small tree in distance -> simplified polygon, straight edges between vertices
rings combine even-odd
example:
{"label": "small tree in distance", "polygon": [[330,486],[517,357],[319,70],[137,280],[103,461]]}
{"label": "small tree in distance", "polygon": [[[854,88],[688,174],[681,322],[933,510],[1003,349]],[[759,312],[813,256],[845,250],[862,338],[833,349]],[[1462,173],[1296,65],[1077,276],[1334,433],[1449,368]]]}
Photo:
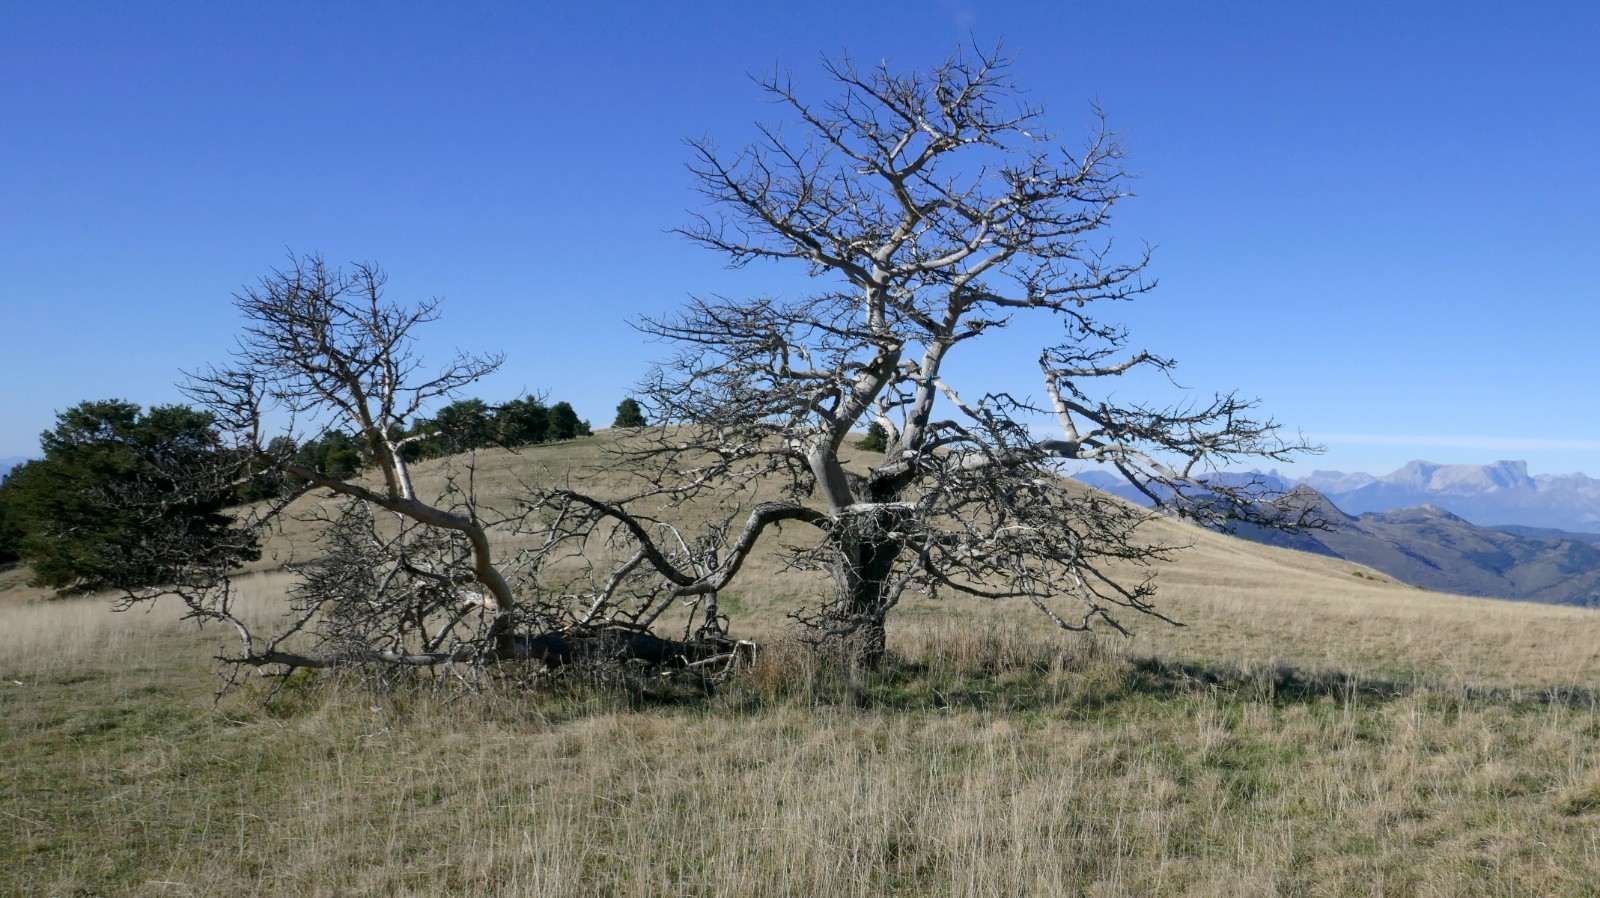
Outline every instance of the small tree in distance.
{"label": "small tree in distance", "polygon": [[547,439],[549,428],[549,411],[541,399],[530,395],[507,402],[496,409],[494,420],[496,439],[501,445],[516,446],[542,442]]}
{"label": "small tree in distance", "polygon": [[550,438],[556,440],[569,440],[581,436],[589,436],[592,432],[588,422],[579,419],[573,407],[568,402],[562,401],[551,407],[549,413],[549,430]]}
{"label": "small tree in distance", "polygon": [[629,397],[621,401],[617,407],[615,418],[612,425],[613,428],[637,428],[645,426],[647,422],[640,405],[636,399]]}
{"label": "small tree in distance", "polygon": [[490,409],[483,400],[474,398],[458,400],[447,405],[436,413],[431,426],[437,433],[435,438],[440,444],[440,454],[450,454],[482,448],[494,442],[494,431]]}
{"label": "small tree in distance", "polygon": [[882,452],[886,450],[888,445],[888,432],[880,422],[874,420],[869,423],[865,435],[855,443],[858,448],[871,452]]}

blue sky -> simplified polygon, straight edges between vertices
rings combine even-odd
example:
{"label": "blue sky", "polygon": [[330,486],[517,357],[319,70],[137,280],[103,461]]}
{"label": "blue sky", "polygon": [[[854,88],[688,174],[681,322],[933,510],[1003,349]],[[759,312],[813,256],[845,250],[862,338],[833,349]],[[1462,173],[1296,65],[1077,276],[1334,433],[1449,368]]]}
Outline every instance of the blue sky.
{"label": "blue sky", "polygon": [[[777,117],[745,76],[781,64],[811,96],[829,94],[817,62],[823,51],[926,67],[966,40],[1004,41],[1018,55],[1017,76],[1070,140],[1085,126],[1096,98],[1127,141],[1137,191],[1114,223],[1118,240],[1155,244],[1156,293],[1108,312],[1131,326],[1136,343],[1179,359],[1178,381],[1199,391],[1238,388],[1329,450],[1299,467],[1387,472],[1414,457],[1453,463],[1525,457],[1534,472],[1600,471],[1600,394],[1593,388],[1600,320],[1600,5],[1584,3],[984,3],[967,0],[867,4],[559,3],[0,3],[0,457],[32,454],[55,412],[91,397],[176,402],[178,372],[224,357],[237,325],[229,296],[296,252],[382,262],[394,298],[445,296],[445,312],[424,349],[441,360],[457,349],[506,351],[507,366],[475,392],[491,401],[542,389],[602,426],[662,346],[643,341],[627,322],[671,309],[691,294],[781,294],[806,288],[792,273],[765,266],[738,272],[668,232],[696,209],[682,139],[706,135],[731,148]],[[963,365],[1017,392],[1036,394],[1036,335],[1018,332],[990,342]]]}

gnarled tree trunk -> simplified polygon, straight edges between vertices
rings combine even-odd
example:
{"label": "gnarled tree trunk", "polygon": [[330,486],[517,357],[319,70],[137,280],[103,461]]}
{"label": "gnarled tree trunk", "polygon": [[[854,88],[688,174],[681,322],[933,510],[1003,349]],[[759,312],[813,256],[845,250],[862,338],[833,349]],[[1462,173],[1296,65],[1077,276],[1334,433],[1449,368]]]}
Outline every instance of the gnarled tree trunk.
{"label": "gnarled tree trunk", "polygon": [[840,535],[834,568],[835,598],[828,623],[831,630],[840,634],[841,649],[851,668],[870,669],[881,665],[886,653],[885,616],[897,597],[892,584],[895,563],[904,550],[902,538],[893,535],[897,516],[890,511],[876,510],[868,514],[855,516]]}

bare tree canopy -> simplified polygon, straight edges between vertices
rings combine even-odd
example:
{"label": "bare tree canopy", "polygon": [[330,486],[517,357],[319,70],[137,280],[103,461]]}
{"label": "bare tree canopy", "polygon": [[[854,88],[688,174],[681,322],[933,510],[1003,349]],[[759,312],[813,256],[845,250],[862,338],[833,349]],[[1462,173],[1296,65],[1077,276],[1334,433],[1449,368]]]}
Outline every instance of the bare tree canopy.
{"label": "bare tree canopy", "polygon": [[[1009,60],[999,53],[962,51],[926,72],[857,66],[847,58],[825,61],[838,92],[830,100],[811,102],[781,73],[758,82],[789,122],[760,128],[756,141],[727,153],[707,139],[691,141],[693,174],[710,207],[680,233],[741,267],[764,260],[803,266],[820,292],[790,299],[697,298],[676,315],[645,320],[641,329],[678,347],[642,387],[652,420],[668,424],[638,436],[623,451],[650,484],[628,501],[601,502],[572,493],[567,501],[620,524],[642,558],[678,597],[713,592],[727,584],[766,530],[797,521],[814,534],[790,545],[791,564],[831,572],[835,595],[805,618],[826,636],[845,638],[869,661],[882,652],[884,617],[910,592],[948,591],[1031,602],[1064,629],[1122,628],[1120,610],[1157,615],[1149,577],[1127,573],[1167,552],[1135,537],[1147,513],[1077,487],[1060,476],[1063,462],[1113,468],[1171,513],[1217,527],[1240,521],[1292,527],[1306,522],[1277,509],[1255,483],[1206,482],[1216,466],[1246,459],[1283,459],[1308,447],[1279,439],[1275,424],[1234,393],[1167,407],[1115,403],[1104,385],[1135,369],[1169,370],[1171,360],[1129,346],[1127,331],[1101,316],[1100,307],[1145,293],[1147,254],[1117,260],[1106,232],[1115,206],[1128,196],[1122,145],[1103,119],[1076,150],[1060,141],[1011,79]],[[1029,332],[1057,334],[1037,357],[1044,400],[1036,404],[1003,392],[971,395],[946,378],[947,362],[971,341],[1025,321]],[[657,548],[652,531],[673,507],[693,500],[719,501],[729,510],[696,570],[673,566]],[[871,422],[886,431],[885,447],[864,472],[848,470],[840,454],[850,434]],[[1042,439],[1031,425],[1053,419],[1057,433]],[[755,502],[776,481],[780,495]]]}
{"label": "bare tree canopy", "polygon": [[[272,274],[235,298],[246,324],[231,363],[193,375],[188,391],[230,431],[251,473],[289,473],[308,488],[325,488],[348,500],[329,527],[327,554],[308,568],[291,625],[260,639],[233,610],[226,581],[182,593],[196,616],[224,620],[238,629],[244,643],[243,663],[324,666],[333,660],[283,648],[315,631],[314,645],[338,644],[345,659],[435,663],[480,651],[485,637],[508,652],[515,594],[491,555],[486,525],[468,496],[451,507],[417,497],[404,448],[428,432],[403,436],[408,418],[498,368],[500,357],[460,355],[432,371],[414,353],[415,332],[437,317],[437,299],[406,308],[384,299],[385,274],[373,264],[358,264],[350,271],[329,268],[319,257],[308,257]],[[354,433],[382,477],[377,485],[337,476],[294,462],[295,438],[345,428]],[[285,419],[290,439],[268,439],[266,426]],[[267,509],[266,520],[280,512],[292,495]],[[377,635],[372,622],[384,620],[396,624]]]}

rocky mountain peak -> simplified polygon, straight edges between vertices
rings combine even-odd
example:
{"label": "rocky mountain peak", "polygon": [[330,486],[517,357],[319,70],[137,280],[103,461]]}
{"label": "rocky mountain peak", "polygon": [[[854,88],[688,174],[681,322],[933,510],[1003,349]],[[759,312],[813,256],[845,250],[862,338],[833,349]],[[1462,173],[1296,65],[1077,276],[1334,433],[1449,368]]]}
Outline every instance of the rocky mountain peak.
{"label": "rocky mountain peak", "polygon": [[1504,490],[1538,489],[1534,479],[1529,476],[1526,462],[1521,460],[1504,460],[1485,465],[1454,464],[1444,465],[1415,459],[1393,473],[1377,481],[1388,486],[1442,493],[1474,494]]}
{"label": "rocky mountain peak", "polygon": [[1345,513],[1357,515],[1428,504],[1447,508],[1451,513],[1481,526],[1513,525],[1556,529],[1577,533],[1600,533],[1600,480],[1581,474],[1530,476],[1526,460],[1503,460],[1484,465],[1442,464],[1417,459],[1383,478],[1321,470],[1300,481],[1318,489]]}

